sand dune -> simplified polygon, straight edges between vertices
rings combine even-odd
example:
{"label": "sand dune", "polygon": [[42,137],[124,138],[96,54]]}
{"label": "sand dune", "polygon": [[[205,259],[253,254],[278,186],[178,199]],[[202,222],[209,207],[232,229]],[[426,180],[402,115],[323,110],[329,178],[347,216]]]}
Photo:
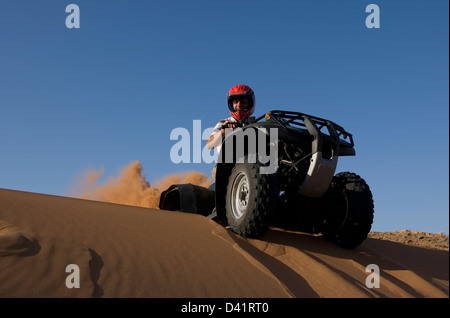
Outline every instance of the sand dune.
{"label": "sand dune", "polygon": [[[369,238],[355,250],[344,250],[318,236],[272,228],[261,239],[245,239],[207,218],[197,215],[95,201],[0,189],[0,297],[7,298],[180,298],[449,298],[449,251],[413,246],[377,238]],[[374,282],[372,273],[366,271],[368,264],[376,264],[380,270],[379,288],[368,288],[365,281]]]}

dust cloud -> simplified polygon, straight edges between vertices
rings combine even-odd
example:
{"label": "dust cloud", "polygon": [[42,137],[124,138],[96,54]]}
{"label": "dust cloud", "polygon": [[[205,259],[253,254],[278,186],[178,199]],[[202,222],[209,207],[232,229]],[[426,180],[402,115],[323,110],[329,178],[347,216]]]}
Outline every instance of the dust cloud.
{"label": "dust cloud", "polygon": [[85,171],[78,180],[73,188],[69,191],[68,195],[72,197],[135,206],[151,208],[159,208],[160,193],[168,188],[170,185],[180,183],[190,183],[201,186],[208,187],[212,182],[205,174],[195,171],[169,175],[155,182],[154,187],[149,183],[143,174],[143,169],[142,164],[138,161],[134,161],[122,169],[117,177],[111,175],[102,185],[97,182],[103,176],[104,170],[97,171],[91,170]]}

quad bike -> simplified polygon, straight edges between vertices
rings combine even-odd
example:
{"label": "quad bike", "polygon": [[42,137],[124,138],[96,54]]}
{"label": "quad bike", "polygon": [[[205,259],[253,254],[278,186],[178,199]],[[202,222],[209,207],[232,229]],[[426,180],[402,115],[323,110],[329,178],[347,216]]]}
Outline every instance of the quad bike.
{"label": "quad bike", "polygon": [[272,225],[314,234],[322,234],[324,238],[344,248],[351,249],[355,248],[365,240],[371,229],[374,213],[374,205],[371,191],[364,179],[352,172],[335,173],[339,156],[355,156],[353,136],[334,122],[321,118],[297,112],[273,110],[258,118],[240,124],[240,128],[232,130],[222,142],[216,166],[216,181],[208,188],[198,186],[191,184],[175,184],[162,192],[159,205],[160,209],[202,214],[209,217],[226,226],[239,235],[250,238],[260,238]]}

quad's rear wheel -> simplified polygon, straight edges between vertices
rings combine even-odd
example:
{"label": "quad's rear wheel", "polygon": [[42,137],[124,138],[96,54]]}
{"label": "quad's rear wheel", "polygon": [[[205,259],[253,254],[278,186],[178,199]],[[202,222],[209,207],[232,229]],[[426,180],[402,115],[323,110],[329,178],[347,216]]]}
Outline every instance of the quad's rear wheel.
{"label": "quad's rear wheel", "polygon": [[319,224],[319,228],[326,239],[344,248],[353,249],[362,243],[367,237],[373,223],[374,209],[373,199],[371,191],[365,180],[355,173],[347,172],[343,172],[334,176],[332,180],[329,188],[323,199],[321,224]]}
{"label": "quad's rear wheel", "polygon": [[278,194],[276,187],[276,174],[261,174],[259,170],[261,165],[257,163],[237,163],[233,168],[230,175],[227,187],[226,198],[226,215],[228,223],[232,231],[244,237],[253,238],[257,238],[264,234],[271,224],[276,210],[276,205]]}

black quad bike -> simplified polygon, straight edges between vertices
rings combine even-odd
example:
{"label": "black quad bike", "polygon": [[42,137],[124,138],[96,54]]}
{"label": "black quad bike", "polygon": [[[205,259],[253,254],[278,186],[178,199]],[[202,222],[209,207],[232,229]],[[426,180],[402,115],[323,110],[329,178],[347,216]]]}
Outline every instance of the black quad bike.
{"label": "black quad bike", "polygon": [[351,249],[355,248],[365,240],[371,229],[374,213],[374,205],[371,191],[364,179],[352,172],[335,173],[339,156],[355,156],[353,136],[340,126],[329,120],[297,112],[273,110],[258,118],[242,123],[223,140],[218,156],[215,182],[208,188],[190,184],[174,184],[161,193],[159,209],[201,214],[210,217],[239,235],[250,238],[260,238],[270,226],[276,226],[313,234],[322,234],[324,238],[344,248]]}

